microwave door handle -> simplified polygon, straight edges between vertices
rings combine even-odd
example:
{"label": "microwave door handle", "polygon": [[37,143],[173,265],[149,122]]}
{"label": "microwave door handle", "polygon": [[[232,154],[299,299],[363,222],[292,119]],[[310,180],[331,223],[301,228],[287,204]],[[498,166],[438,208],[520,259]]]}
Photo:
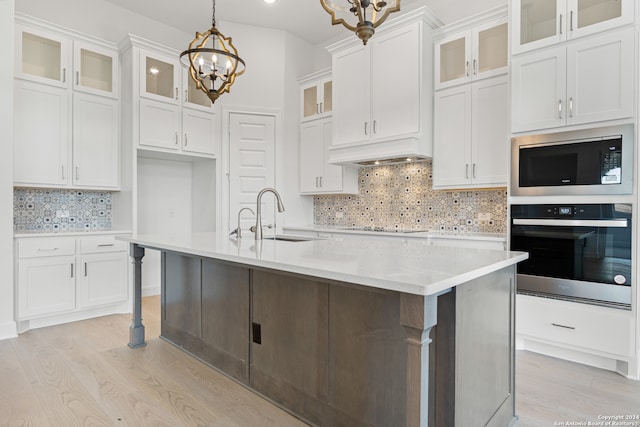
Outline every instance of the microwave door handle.
{"label": "microwave door handle", "polygon": [[512,220],[514,225],[550,226],[573,226],[578,227],[582,226],[589,227],[608,227],[625,228],[629,225],[627,219],[597,220],[593,220],[549,219],[538,219],[516,218]]}

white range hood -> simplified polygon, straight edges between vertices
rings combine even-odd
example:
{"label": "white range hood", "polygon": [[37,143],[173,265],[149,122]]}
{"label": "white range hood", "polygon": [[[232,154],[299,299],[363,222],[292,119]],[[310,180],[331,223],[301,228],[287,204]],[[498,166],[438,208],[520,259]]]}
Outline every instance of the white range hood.
{"label": "white range hood", "polygon": [[329,157],[329,162],[333,164],[368,166],[382,164],[388,164],[403,163],[409,161],[418,161],[430,159],[432,155],[432,147],[430,141],[424,141],[414,137],[407,137],[398,139],[374,141],[365,141],[356,143],[331,145],[328,149]]}

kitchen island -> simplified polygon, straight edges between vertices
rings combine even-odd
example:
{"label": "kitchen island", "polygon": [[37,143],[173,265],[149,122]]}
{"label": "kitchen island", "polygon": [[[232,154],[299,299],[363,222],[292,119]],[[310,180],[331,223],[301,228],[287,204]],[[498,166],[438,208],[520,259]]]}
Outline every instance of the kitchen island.
{"label": "kitchen island", "polygon": [[197,233],[187,236],[140,235],[129,239],[135,266],[134,312],[129,345],[134,348],[145,345],[141,311],[141,264],[146,248],[162,251],[161,336],[311,424],[322,426],[505,426],[515,423],[514,380],[514,332],[515,264],[527,258],[525,253],[437,246],[423,241],[389,241],[332,239],[299,241],[244,238],[237,241],[216,233]]}

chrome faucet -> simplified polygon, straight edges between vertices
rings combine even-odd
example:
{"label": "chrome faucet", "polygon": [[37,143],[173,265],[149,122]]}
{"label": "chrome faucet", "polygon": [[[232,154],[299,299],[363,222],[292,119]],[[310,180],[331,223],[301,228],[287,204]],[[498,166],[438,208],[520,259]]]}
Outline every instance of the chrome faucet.
{"label": "chrome faucet", "polygon": [[261,199],[263,194],[267,192],[273,193],[276,198],[278,212],[284,212],[285,210],[284,206],[282,203],[281,198],[278,192],[273,188],[264,188],[259,192],[257,196],[256,217],[256,223],[254,227],[252,227],[252,232],[254,230],[255,240],[262,240],[262,233],[261,210]]}
{"label": "chrome faucet", "polygon": [[238,213],[237,220],[237,228],[230,233],[231,236],[235,234],[239,240],[242,237],[240,220],[241,216],[241,213],[245,210],[246,210],[250,211],[252,215],[255,215],[254,211],[250,208],[249,207],[245,207],[241,209],[240,209]]}

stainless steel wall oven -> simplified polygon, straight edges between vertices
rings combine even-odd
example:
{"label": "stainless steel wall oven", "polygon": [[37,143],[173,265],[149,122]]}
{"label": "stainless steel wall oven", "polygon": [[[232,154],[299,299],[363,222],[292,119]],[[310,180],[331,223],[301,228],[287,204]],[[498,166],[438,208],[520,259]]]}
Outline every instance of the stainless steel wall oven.
{"label": "stainless steel wall oven", "polygon": [[632,261],[632,205],[625,203],[603,204],[539,204],[511,206],[511,250],[528,251],[530,258],[518,265],[518,292],[522,293],[626,309],[631,309]]}

